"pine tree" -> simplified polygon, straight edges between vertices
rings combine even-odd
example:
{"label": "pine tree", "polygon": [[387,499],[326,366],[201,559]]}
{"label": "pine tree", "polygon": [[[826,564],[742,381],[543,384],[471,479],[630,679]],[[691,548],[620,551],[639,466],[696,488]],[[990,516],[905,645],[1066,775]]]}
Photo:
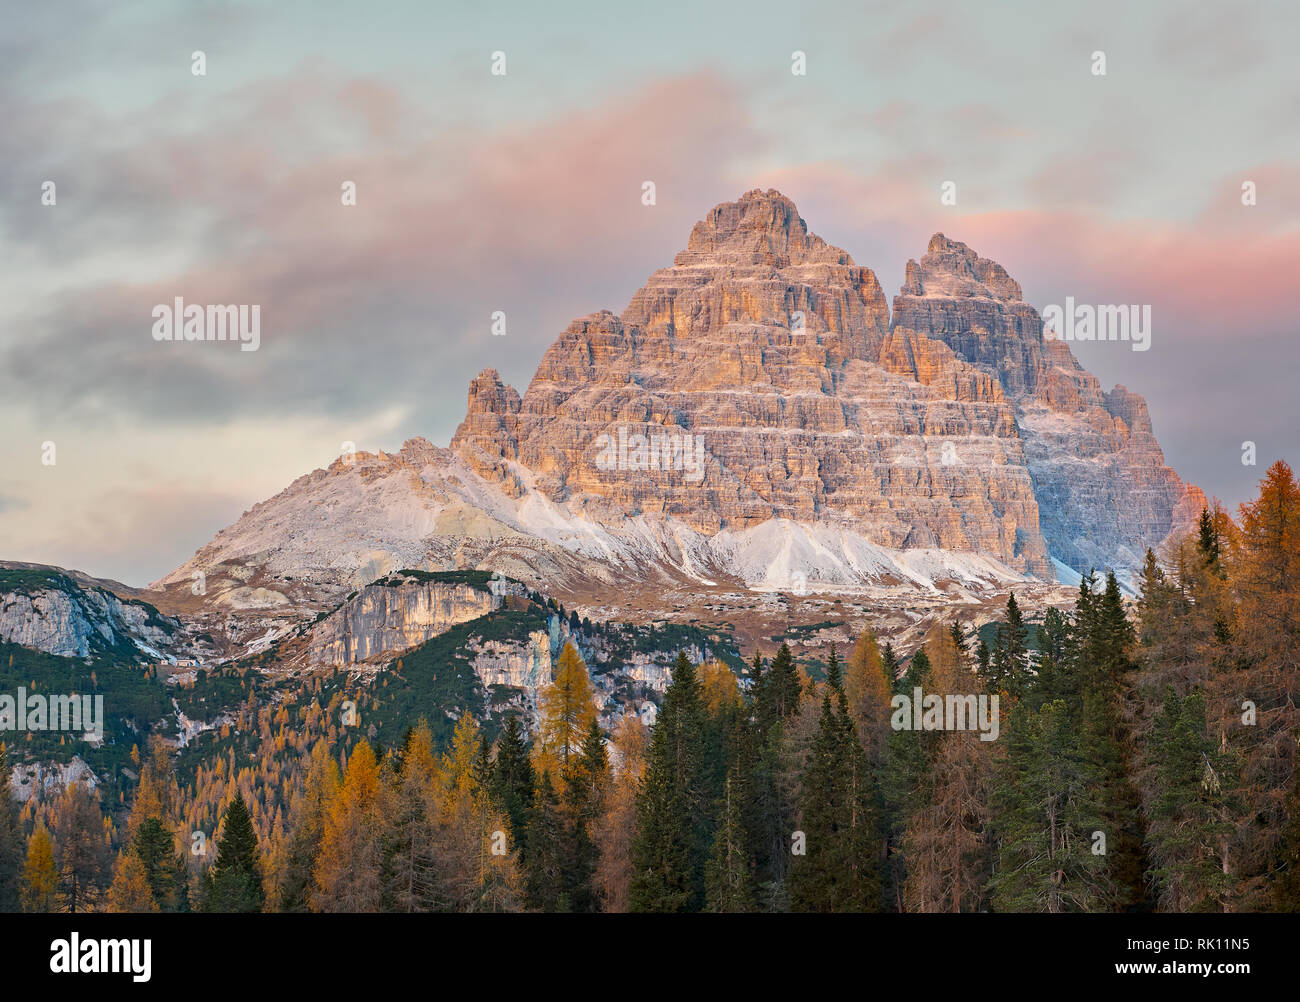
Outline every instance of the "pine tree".
{"label": "pine tree", "polygon": [[[707,841],[705,809],[701,794],[701,741],[703,713],[696,670],[684,653],[679,653],[652,737],[638,807],[637,834],[633,844],[634,869],[630,905],[633,911],[668,912],[697,911],[704,905],[704,865]],[[793,669],[788,649],[784,645],[764,683],[776,682],[769,696],[773,713],[781,713],[786,697],[778,694],[787,686]]]}
{"label": "pine tree", "polygon": [[753,912],[756,907],[752,855],[749,850],[743,807],[747,801],[744,772],[734,764],[724,780],[723,793],[719,807],[720,821],[715,837],[706,877],[707,911],[725,913]]}
{"label": "pine tree", "polygon": [[188,883],[184,860],[174,852],[174,835],[165,829],[159,818],[151,817],[140,823],[130,845],[130,851],[139,858],[152,899],[160,910],[166,912],[183,912],[188,910]]}
{"label": "pine tree", "polygon": [[[498,742],[489,783],[493,797],[508,817],[513,831],[522,842],[532,804],[535,781],[533,769],[523,731],[515,714],[510,714]],[[527,846],[521,845],[523,859],[527,859]]]}
{"label": "pine tree", "polygon": [[216,860],[205,876],[203,900],[204,911],[229,913],[238,912],[261,912],[265,898],[262,880],[257,837],[242,792],[237,790],[225,814]]}

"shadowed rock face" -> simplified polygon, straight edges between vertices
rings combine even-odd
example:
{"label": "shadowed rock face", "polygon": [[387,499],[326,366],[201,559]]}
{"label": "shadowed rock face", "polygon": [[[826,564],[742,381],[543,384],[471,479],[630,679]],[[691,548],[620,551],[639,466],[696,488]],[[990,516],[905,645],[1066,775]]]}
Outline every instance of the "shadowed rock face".
{"label": "shadowed rock face", "polygon": [[1039,525],[1052,555],[1074,568],[1138,566],[1147,547],[1157,547],[1171,532],[1187,531],[1205,503],[1204,495],[1167,467],[1152,428],[1145,401],[1121,385],[1105,393],[1096,379],[1081,367],[1064,342],[1043,338],[1040,314],[1021,300],[1021,290],[1000,265],[980,257],[968,247],[936,233],[920,262],[908,261],[904,286],[894,305],[894,327],[921,330],[929,340],[945,343],[961,359],[996,377],[1013,406],[1039,505]]}

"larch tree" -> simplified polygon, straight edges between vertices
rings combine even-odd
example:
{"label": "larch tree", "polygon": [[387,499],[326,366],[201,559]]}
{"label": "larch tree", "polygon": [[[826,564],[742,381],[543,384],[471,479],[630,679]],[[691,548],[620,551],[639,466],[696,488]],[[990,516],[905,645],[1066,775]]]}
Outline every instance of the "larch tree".
{"label": "larch tree", "polygon": [[302,788],[294,793],[291,802],[289,831],[283,857],[283,869],[272,875],[272,897],[279,910],[291,912],[305,911],[309,908],[314,868],[319,857],[324,833],[325,816],[337,796],[342,779],[338,763],[331,754],[327,742],[321,738],[312,747]]}
{"label": "larch tree", "polygon": [[380,870],[380,852],[383,820],[379,811],[379,766],[370,745],[363,738],[353,749],[343,775],[343,781],[326,808],[320,852],[313,873],[314,884],[311,896],[312,910],[324,912],[371,912],[380,910],[382,886]]}
{"label": "larch tree", "polygon": [[92,791],[75,783],[69,784],[54,808],[54,838],[61,890],[69,912],[90,910],[105,883],[111,856],[98,797]]}
{"label": "larch tree", "polygon": [[125,850],[119,854],[115,867],[115,873],[106,898],[106,910],[111,913],[143,913],[158,912],[159,908],[152,895],[144,866],[138,855],[131,851]]}
{"label": "larch tree", "polygon": [[533,749],[535,772],[551,771],[553,784],[558,794],[563,792],[565,780],[563,773],[571,756],[577,753],[596,715],[593,686],[586,665],[571,641],[564,646],[555,667],[554,680],[541,691],[538,698],[540,718],[537,737]]}
{"label": "larch tree", "polygon": [[22,867],[20,895],[23,912],[42,913],[55,912],[57,905],[59,875],[55,860],[54,844],[50,833],[44,825],[38,823],[28,842],[26,856]]}
{"label": "larch tree", "polygon": [[598,860],[593,882],[604,911],[619,913],[629,911],[632,873],[632,844],[636,831],[637,795],[641,785],[650,738],[650,731],[636,714],[629,712],[620,717],[613,730],[611,759],[612,773],[601,814],[592,828],[598,851]]}
{"label": "larch tree", "polygon": [[[989,805],[992,776],[992,759],[989,745],[975,729],[945,730],[896,732],[921,741],[928,767],[923,771],[918,808],[909,813],[902,843],[907,868],[901,894],[906,911],[977,911],[983,903],[982,892],[987,876]],[[935,623],[925,641],[930,667],[924,694],[942,699],[972,697],[972,676],[962,665],[950,631]]]}
{"label": "larch tree", "polygon": [[434,752],[432,734],[426,721],[422,720],[407,736],[400,758],[392,760],[385,771],[381,790],[382,812],[387,819],[384,854],[385,907],[400,912],[432,911],[438,907],[439,862],[436,851],[440,784],[438,759]]}

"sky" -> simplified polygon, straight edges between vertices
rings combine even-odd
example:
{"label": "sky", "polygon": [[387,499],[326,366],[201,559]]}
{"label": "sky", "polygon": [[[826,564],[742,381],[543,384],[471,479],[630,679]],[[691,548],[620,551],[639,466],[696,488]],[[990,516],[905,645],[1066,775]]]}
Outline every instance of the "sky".
{"label": "sky", "polygon": [[[416,434],[445,446],[463,416],[469,379],[490,366],[523,392],[544,351],[572,320],[606,307],[619,313],[651,272],[667,265],[711,207],[754,188],[777,188],[794,200],[810,229],[876,272],[890,300],[936,230],[1003,264],[1033,303],[1150,304],[1151,350],[1116,342],[1072,345],[1106,388],[1120,382],[1145,396],[1168,464],[1231,509],[1251,496],[1270,461],[1300,459],[1300,332],[1292,301],[1300,272],[1300,6],[1293,3],[713,3],[253,2],[57,0],[7,10],[0,41],[0,558],[52,563],[140,586],[170,571],[248,508],[337,456],[345,444],[392,451]],[[183,301],[259,305],[260,348],[155,341],[153,308]],[[507,314],[507,337],[491,336],[493,312]],[[342,205],[342,182],[356,184],[356,205]],[[655,181],[656,204],[642,205],[643,181]],[[1255,442],[1257,466],[1243,464],[1244,442]],[[955,184],[956,204],[941,204],[943,183]],[[1255,205],[1242,204],[1243,182],[1255,183]],[[791,73],[795,51],[805,54],[806,74]]]}

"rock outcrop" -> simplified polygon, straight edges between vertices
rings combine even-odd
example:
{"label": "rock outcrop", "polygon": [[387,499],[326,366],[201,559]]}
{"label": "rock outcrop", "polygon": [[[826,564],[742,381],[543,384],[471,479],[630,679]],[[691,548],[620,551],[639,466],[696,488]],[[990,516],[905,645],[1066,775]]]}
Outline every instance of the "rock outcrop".
{"label": "rock outcrop", "polygon": [[384,655],[396,654],[419,645],[455,626],[487,614],[499,606],[500,597],[487,590],[468,584],[405,578],[395,574],[362,589],[312,629],[310,637],[308,662],[313,665],[342,666]]}
{"label": "rock outcrop", "polygon": [[55,655],[84,658],[110,650],[142,659],[161,660],[171,646],[178,624],[143,602],[122,599],[101,587],[82,584],[61,570],[26,564],[7,564],[0,568],[0,639]]}

